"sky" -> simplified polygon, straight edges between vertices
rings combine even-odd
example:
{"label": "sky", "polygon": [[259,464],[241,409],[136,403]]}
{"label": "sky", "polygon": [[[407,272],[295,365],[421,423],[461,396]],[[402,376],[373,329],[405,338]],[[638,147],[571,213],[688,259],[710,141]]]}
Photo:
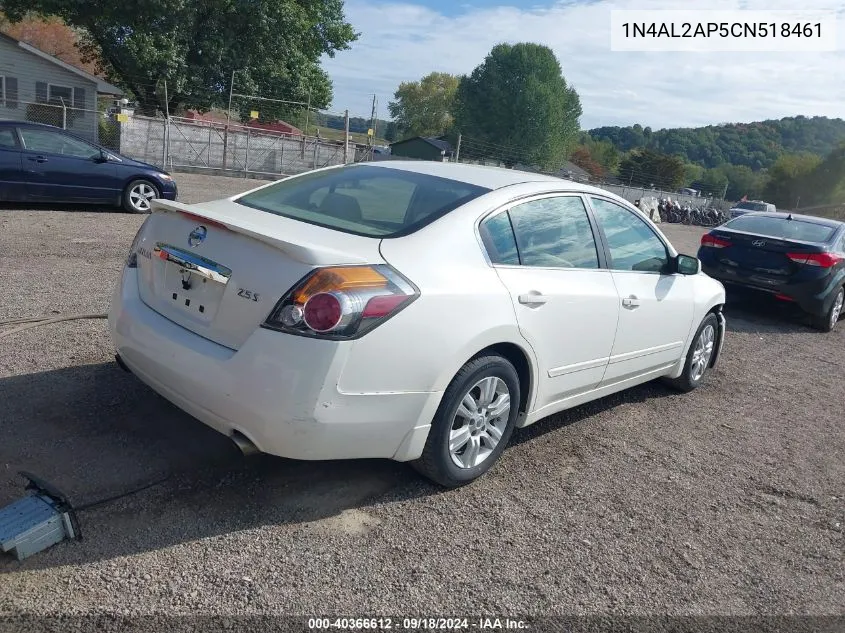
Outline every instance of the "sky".
{"label": "sky", "polygon": [[[762,120],[802,114],[845,118],[845,1],[795,3],[789,0],[507,0],[345,0],[346,18],[361,35],[351,48],[323,61],[335,87],[331,111],[349,110],[351,116],[370,116],[373,94],[378,98],[378,116],[389,119],[387,105],[401,81],[415,81],[432,71],[469,75],[496,43],[536,42],[550,46],[560,61],[565,79],[578,90],[582,104],[581,128],[640,123],[655,129]],[[838,9],[837,51],[793,53],[614,52],[610,45],[610,10],[615,9],[790,9],[797,5],[804,9]]]}

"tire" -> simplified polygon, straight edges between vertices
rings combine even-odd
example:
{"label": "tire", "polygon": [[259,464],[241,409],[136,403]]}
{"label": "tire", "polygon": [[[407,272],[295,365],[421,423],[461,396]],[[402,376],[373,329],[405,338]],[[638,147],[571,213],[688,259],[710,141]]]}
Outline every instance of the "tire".
{"label": "tire", "polygon": [[145,214],[150,213],[150,201],[154,198],[160,197],[160,193],[157,186],[148,180],[142,179],[137,179],[129,183],[125,189],[122,198],[122,205],[125,211],[132,213]]}
{"label": "tire", "polygon": [[845,289],[839,288],[835,295],[831,304],[827,311],[824,315],[817,315],[813,317],[813,326],[817,329],[823,332],[829,332],[833,330],[842,315],[843,307],[843,302],[845,302]]}
{"label": "tire", "polygon": [[713,313],[709,313],[702,322],[696,332],[686,358],[683,372],[680,377],[673,379],[665,379],[665,383],[682,392],[689,392],[698,387],[709,369],[709,365],[718,342],[718,322],[716,317]]}
{"label": "tire", "polygon": [[[462,367],[447,388],[435,416],[421,457],[410,464],[421,474],[443,487],[454,488],[470,483],[488,471],[498,459],[511,437],[519,411],[520,385],[517,372],[509,361],[499,355],[485,355],[472,360]],[[505,404],[502,399],[506,394],[508,401],[507,414],[500,410]],[[454,443],[455,450],[450,450],[450,443]],[[473,404],[471,412],[466,404]]]}

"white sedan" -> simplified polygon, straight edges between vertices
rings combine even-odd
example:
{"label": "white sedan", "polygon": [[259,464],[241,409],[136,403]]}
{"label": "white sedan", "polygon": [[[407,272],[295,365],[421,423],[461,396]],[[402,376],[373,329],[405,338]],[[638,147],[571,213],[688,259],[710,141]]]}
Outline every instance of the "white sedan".
{"label": "white sedan", "polygon": [[234,440],[242,448],[303,460],[386,458],[410,462],[423,474],[445,486],[460,486],[482,475],[499,458],[515,427],[524,427],[557,412],[660,377],[684,391],[694,389],[717,360],[725,333],[723,285],[702,273],[697,258],[678,254],[657,228],[629,203],[603,190],[550,177],[504,169],[429,162],[391,161],[329,168],[274,182],[236,197],[194,205],[158,200],[135,238],[110,308],[109,322],[119,364],[182,409]]}

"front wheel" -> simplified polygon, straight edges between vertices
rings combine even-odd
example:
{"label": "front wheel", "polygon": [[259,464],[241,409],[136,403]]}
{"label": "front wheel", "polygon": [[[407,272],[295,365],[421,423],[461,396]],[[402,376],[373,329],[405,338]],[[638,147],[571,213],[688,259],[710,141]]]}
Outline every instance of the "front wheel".
{"label": "front wheel", "polygon": [[829,309],[825,314],[815,317],[813,324],[815,328],[823,332],[829,332],[833,330],[842,315],[843,305],[845,302],[845,289],[840,288],[835,295]]}
{"label": "front wheel", "polygon": [[128,185],[124,191],[123,200],[123,208],[130,213],[148,214],[151,210],[151,201],[155,198],[160,197],[160,193],[154,184],[146,180],[134,180]]}
{"label": "front wheel", "polygon": [[517,372],[509,361],[497,354],[474,358],[460,370],[447,388],[433,421],[423,453],[412,465],[421,474],[444,487],[455,488],[469,483],[487,472],[500,456],[512,435],[519,409],[520,385]]}
{"label": "front wheel", "polygon": [[682,392],[688,392],[698,387],[709,368],[718,342],[718,322],[715,314],[709,313],[702,322],[698,329],[688,352],[683,371],[679,378],[665,380],[668,384]]}

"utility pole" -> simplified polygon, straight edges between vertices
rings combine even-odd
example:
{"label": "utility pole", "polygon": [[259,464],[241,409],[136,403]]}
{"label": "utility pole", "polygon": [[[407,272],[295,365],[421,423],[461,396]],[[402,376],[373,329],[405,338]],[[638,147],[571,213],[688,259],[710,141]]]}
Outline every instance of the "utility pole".
{"label": "utility pole", "polygon": [[309,135],[308,134],[309,119],[310,111],[311,95],[311,91],[309,87],[309,90],[306,109],[305,126],[305,136]]}
{"label": "utility pole", "polygon": [[163,147],[163,163],[162,168],[167,169],[167,160],[169,145],[169,102],[166,79],[164,82],[164,94],[165,116],[164,130]]}
{"label": "utility pole", "polygon": [[374,93],[373,97],[370,129],[374,130],[373,131],[373,135],[371,141],[372,145],[375,137],[375,132],[376,110],[376,96]]}
{"label": "utility pole", "polygon": [[459,162],[461,145],[462,139],[462,135],[459,133],[458,135],[455,156],[455,162]]}
{"label": "utility pole", "polygon": [[226,125],[224,130],[223,149],[223,154],[222,167],[225,171],[227,167],[227,158],[228,136],[231,112],[233,91],[234,76],[236,71],[233,68],[230,81],[230,87],[228,104],[226,121]]}
{"label": "utility pole", "polygon": [[344,120],[344,164],[348,164],[349,146],[349,110],[345,110]]}
{"label": "utility pole", "polygon": [[722,196],[722,200],[725,200],[726,198],[726,194],[728,189],[729,183],[726,183],[726,184],[724,188]]}

